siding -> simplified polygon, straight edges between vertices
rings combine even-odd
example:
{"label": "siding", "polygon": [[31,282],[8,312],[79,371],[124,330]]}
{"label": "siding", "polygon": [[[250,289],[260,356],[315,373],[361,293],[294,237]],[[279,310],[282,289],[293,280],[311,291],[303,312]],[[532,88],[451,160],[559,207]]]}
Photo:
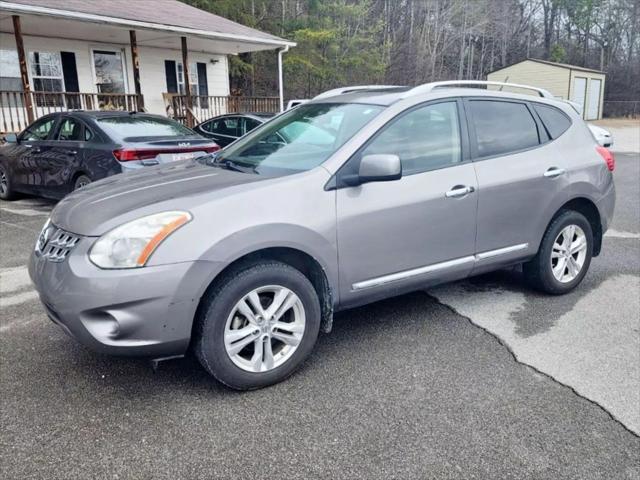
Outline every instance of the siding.
{"label": "siding", "polygon": [[[126,83],[126,93],[135,93],[134,89],[130,48],[129,44],[108,44],[96,42],[71,40],[32,36],[24,36],[25,52],[36,51],[56,52],[65,51],[75,52],[80,92],[93,93],[97,91],[94,80],[91,49],[120,50],[124,56]],[[140,72],[142,93],[144,98],[147,111],[158,114],[165,114],[162,92],[166,92],[166,83],[164,67],[164,60],[173,60],[181,62],[182,58],[181,51],[151,47],[139,45]],[[201,62],[207,64],[207,74],[209,95],[216,95],[225,96],[229,94],[229,86],[228,65],[226,55],[222,55],[197,52],[189,52],[190,62]],[[16,50],[15,41],[12,34],[0,33],[0,49]],[[210,60],[218,60],[215,64]]]}
{"label": "siding", "polygon": [[[486,80],[504,82],[517,83],[534,86],[548,90],[555,97],[570,100],[573,95],[574,81],[576,77],[587,79],[586,89],[589,93],[592,78],[602,80],[599,96],[598,118],[602,118],[605,82],[606,74],[583,71],[526,60],[489,74]],[[582,116],[586,118],[588,99]]]}
{"label": "siding", "polygon": [[489,74],[486,78],[490,81],[495,81],[517,83],[534,86],[545,89],[555,96],[564,99],[569,99],[569,86],[570,70],[565,68],[535,62],[528,60],[521,62]]}

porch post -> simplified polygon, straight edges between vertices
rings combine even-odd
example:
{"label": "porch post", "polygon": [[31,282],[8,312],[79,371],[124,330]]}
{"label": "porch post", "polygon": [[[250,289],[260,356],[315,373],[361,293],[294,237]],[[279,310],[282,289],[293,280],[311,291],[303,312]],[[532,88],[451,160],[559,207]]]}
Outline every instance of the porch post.
{"label": "porch post", "polygon": [[144,111],[144,100],[142,96],[141,89],[139,66],[138,48],[137,44],[136,33],[133,29],[129,31],[130,37],[130,43],[132,60],[133,68],[133,74],[135,90],[137,98],[136,99],[137,111]]}
{"label": "porch post", "polygon": [[12,15],[14,32],[21,75],[22,86],[24,94],[24,101],[26,110],[27,118],[29,124],[34,121],[34,115],[31,92],[29,81],[27,66],[27,62],[24,47],[22,34],[20,17],[17,15]]}
{"label": "porch post", "polygon": [[194,126],[192,110],[192,102],[190,82],[189,71],[189,64],[187,42],[187,37],[181,37],[182,59],[184,81],[186,100],[185,104],[187,108],[186,117],[187,126],[192,127]]}
{"label": "porch post", "polygon": [[282,58],[283,54],[290,50],[288,45],[278,50],[278,75],[279,97],[279,104],[280,112],[284,111],[284,106],[283,83],[283,75]]}

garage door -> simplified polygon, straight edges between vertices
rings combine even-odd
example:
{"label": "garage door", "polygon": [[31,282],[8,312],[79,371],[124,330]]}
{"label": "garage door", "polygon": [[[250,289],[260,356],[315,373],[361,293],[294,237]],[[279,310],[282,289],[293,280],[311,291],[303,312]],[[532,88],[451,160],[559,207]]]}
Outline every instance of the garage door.
{"label": "garage door", "polygon": [[589,84],[588,97],[587,120],[593,120],[598,119],[599,107],[600,102],[601,80],[591,79]]}
{"label": "garage door", "polygon": [[584,116],[585,101],[587,81],[586,78],[575,78],[574,81],[572,96],[571,100],[579,105],[581,114]]}

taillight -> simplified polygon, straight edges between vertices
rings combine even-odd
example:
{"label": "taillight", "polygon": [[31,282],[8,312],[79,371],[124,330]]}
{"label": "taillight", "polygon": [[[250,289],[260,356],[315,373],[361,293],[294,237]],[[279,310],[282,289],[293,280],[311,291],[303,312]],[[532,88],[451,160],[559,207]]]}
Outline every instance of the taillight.
{"label": "taillight", "polygon": [[615,167],[615,160],[614,156],[612,152],[606,148],[602,146],[596,146],[597,151],[602,157],[605,161],[607,165],[608,170],[610,171],[614,171]]}
{"label": "taillight", "polygon": [[117,160],[123,162],[138,160],[154,159],[158,154],[171,153],[201,152],[210,153],[220,150],[219,145],[209,145],[205,146],[182,148],[147,149],[143,148],[127,148],[117,149],[113,151],[113,154]]}

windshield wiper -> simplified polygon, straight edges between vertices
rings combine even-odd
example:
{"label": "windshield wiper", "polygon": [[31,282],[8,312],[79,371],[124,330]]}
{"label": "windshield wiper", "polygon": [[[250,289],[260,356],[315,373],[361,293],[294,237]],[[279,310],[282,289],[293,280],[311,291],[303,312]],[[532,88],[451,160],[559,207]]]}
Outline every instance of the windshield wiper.
{"label": "windshield wiper", "polygon": [[242,173],[251,173],[256,174],[258,173],[255,168],[247,164],[237,162],[228,159],[220,158],[220,160],[215,160],[214,165],[230,170]]}

